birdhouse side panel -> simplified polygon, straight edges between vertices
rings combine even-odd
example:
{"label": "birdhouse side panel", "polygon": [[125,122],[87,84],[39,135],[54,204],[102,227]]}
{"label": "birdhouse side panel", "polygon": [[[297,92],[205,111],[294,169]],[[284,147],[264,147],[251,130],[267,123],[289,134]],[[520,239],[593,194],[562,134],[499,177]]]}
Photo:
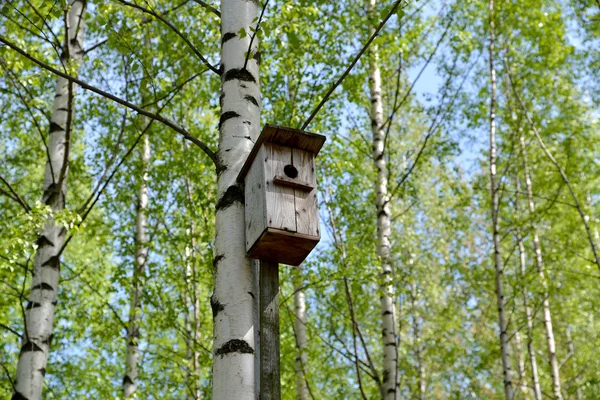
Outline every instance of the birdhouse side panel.
{"label": "birdhouse side panel", "polygon": [[247,173],[245,180],[245,211],[246,233],[246,250],[248,251],[261,236],[267,227],[266,196],[266,188],[263,163],[261,161],[264,157],[264,152],[261,148],[254,162]]}
{"label": "birdhouse side panel", "polygon": [[266,191],[266,200],[267,222],[268,227],[292,232],[296,232],[295,204],[294,198],[294,189],[290,187],[274,183],[274,176],[285,176],[284,170],[286,166],[292,164],[292,151],[289,147],[271,143],[264,143],[264,156],[262,159],[264,163]]}
{"label": "birdhouse side panel", "polygon": [[298,171],[298,180],[308,183],[313,189],[309,191],[305,190],[295,189],[295,200],[296,222],[297,232],[303,234],[315,237],[320,237],[317,192],[314,154],[309,152],[298,149],[292,149],[294,165]]}

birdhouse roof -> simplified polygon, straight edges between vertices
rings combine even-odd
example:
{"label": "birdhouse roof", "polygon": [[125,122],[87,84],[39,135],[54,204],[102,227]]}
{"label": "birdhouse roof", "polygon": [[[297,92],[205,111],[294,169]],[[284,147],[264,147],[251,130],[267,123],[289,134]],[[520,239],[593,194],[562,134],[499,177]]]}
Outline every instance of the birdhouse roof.
{"label": "birdhouse roof", "polygon": [[326,137],[322,135],[307,132],[295,129],[271,125],[267,124],[264,128],[256,142],[238,175],[237,181],[241,183],[251,166],[254,159],[263,143],[274,143],[307,151],[314,154],[316,156],[319,152],[325,141]]}

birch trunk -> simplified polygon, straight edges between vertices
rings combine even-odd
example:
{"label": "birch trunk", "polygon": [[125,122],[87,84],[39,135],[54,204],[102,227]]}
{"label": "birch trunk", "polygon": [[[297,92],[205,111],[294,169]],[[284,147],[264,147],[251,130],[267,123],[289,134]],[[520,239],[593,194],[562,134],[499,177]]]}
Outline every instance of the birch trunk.
{"label": "birch trunk", "polygon": [[[532,380],[534,395],[536,400],[542,400],[542,395],[540,385],[535,351],[533,341],[534,329],[534,325],[531,307],[529,305],[529,297],[526,284],[527,280],[526,267],[526,254],[524,245],[522,239],[520,230],[518,228],[516,234],[518,244],[520,259],[520,271],[522,279],[522,295],[527,325],[527,346],[529,358],[531,366],[532,376]],[[519,201],[517,195],[516,206],[517,214]],[[517,192],[519,192],[520,185],[517,179]]]}
{"label": "birch trunk", "polygon": [[[123,395],[125,399],[133,397],[137,389],[138,384],[140,327],[142,308],[141,296],[143,291],[145,276],[145,267],[148,255],[147,238],[148,183],[149,177],[150,151],[149,131],[142,138],[140,156],[142,171],[137,200],[135,242],[135,256],[132,280],[132,290],[128,325],[125,375],[123,379]],[[145,77],[141,84],[142,104],[148,103],[147,86],[149,77]],[[140,117],[142,128],[143,130],[148,122],[146,117]],[[149,41],[146,41],[146,46],[149,46]]]}
{"label": "birch trunk", "polygon": [[[255,291],[253,262],[246,256],[245,241],[244,191],[236,182],[237,176],[259,133],[260,127],[260,106],[259,71],[257,49],[257,38],[252,39],[250,28],[257,15],[258,2],[243,0],[221,0],[221,23],[222,41],[221,58],[222,82],[220,130],[217,172],[218,182],[216,213],[216,230],[214,266],[215,282],[214,292],[211,301],[214,323],[213,398],[217,400],[247,400],[255,398],[255,334],[254,313],[258,295]],[[247,33],[242,39],[238,34],[243,28]],[[250,51],[247,63],[245,54]]]}
{"label": "birch trunk", "polygon": [[522,346],[521,335],[519,331],[517,330],[514,335],[515,339],[515,344],[517,355],[518,364],[519,382],[519,388],[523,394],[524,398],[528,398],[529,389],[527,383],[526,373],[525,366],[525,359],[522,352]]}
{"label": "birch trunk", "polygon": [[[186,340],[186,359],[191,367],[188,366],[187,373],[188,391],[187,400],[198,400],[201,396],[199,381],[199,355],[196,346],[200,338],[200,318],[199,311],[200,307],[198,291],[198,276],[196,256],[196,232],[195,215],[192,210],[192,186],[188,175],[186,171],[185,181],[186,187],[186,197],[190,224],[187,232],[190,238],[189,246],[186,247],[186,287],[184,295],[184,299],[186,310],[185,320]],[[184,140],[184,149],[187,149],[187,144]],[[192,307],[192,312],[190,316],[190,304]]]}
{"label": "birch trunk", "polygon": [[[371,109],[371,122],[373,138],[373,159],[377,174],[375,185],[376,194],[377,226],[378,237],[377,244],[377,254],[381,263],[380,298],[382,325],[383,377],[381,396],[384,400],[396,399],[398,392],[398,373],[397,369],[398,357],[396,334],[396,321],[392,275],[392,268],[390,262],[390,238],[391,234],[389,200],[387,184],[388,178],[388,169],[385,157],[383,119],[383,108],[381,82],[381,74],[378,61],[378,46],[374,43],[369,50],[369,78]],[[369,15],[377,15],[375,9],[376,0],[367,0],[367,11]],[[373,34],[376,28],[372,25],[369,32]]]}
{"label": "birch trunk", "polygon": [[[533,243],[535,254],[536,265],[543,291],[543,299],[542,303],[543,315],[543,321],[545,329],[549,361],[551,369],[553,388],[553,395],[555,399],[563,399],[562,395],[560,377],[552,321],[547,281],[545,275],[541,245],[535,224],[532,227],[533,233]],[[521,151],[523,156],[523,163],[529,211],[533,219],[535,212],[535,204],[533,199],[532,182],[528,164],[527,154],[524,137],[521,135],[520,140]]]}
{"label": "birch trunk", "polygon": [[418,291],[416,283],[413,283],[411,290],[411,301],[412,309],[414,345],[415,357],[417,363],[418,381],[418,400],[426,400],[426,381],[425,366],[423,360],[421,338],[420,316],[417,307]]}
{"label": "birch trunk", "polygon": [[[579,376],[577,370],[577,364],[574,359],[572,363],[572,368],[575,373],[573,380],[576,388],[575,396],[576,400],[584,399],[579,380]],[[566,332],[567,344],[569,353],[575,360],[575,348],[572,340],[570,328],[567,328]]]}
{"label": "birch trunk", "polygon": [[[60,265],[60,255],[66,234],[66,229],[56,224],[53,218],[49,218],[42,233],[38,238],[31,284],[28,301],[24,314],[24,330],[21,350],[19,355],[13,396],[13,400],[37,400],[41,398],[52,335],[52,329],[57,299]],[[66,196],[70,141],[72,127],[75,90],[76,86],[60,76],[57,81],[49,132],[48,149],[49,156],[45,168],[42,202],[50,207],[54,213],[64,209]],[[61,61],[64,66],[74,68],[73,73],[77,73],[84,54],[83,47],[85,0],[73,0],[70,4],[65,20],[65,39]]]}
{"label": "birch trunk", "polygon": [[503,268],[501,254],[499,227],[499,202],[496,163],[496,123],[495,118],[496,96],[496,73],[494,65],[495,32],[494,29],[494,0],[489,0],[489,11],[490,15],[489,24],[490,39],[489,48],[489,63],[491,79],[490,114],[490,169],[491,191],[492,221],[494,252],[495,278],[495,285],[499,322],[501,354],[503,369],[503,376],[505,396],[506,400],[512,400],[514,396],[512,382],[512,376],[509,351],[509,344],[505,311],[505,304],[503,282]]}
{"label": "birch trunk", "polygon": [[307,320],[306,313],[306,309],[305,294],[303,290],[302,266],[295,268],[294,275],[294,304],[295,310],[294,331],[296,339],[296,343],[297,351],[295,368],[296,376],[296,400],[309,400],[308,388],[305,375],[305,369],[307,364],[308,358],[306,350],[307,344],[307,335],[306,324]]}

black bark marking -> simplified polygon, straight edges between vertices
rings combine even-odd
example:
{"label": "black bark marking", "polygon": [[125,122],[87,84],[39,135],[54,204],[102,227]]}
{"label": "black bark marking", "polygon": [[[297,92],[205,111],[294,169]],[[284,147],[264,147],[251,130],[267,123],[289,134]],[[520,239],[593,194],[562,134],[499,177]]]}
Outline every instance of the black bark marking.
{"label": "black bark marking", "polygon": [[52,290],[53,292],[54,288],[51,285],[45,282],[40,283],[40,284],[33,286],[31,290],[41,289],[42,290]]}
{"label": "black bark marking", "polygon": [[225,33],[222,38],[222,43],[224,43],[231,39],[235,38],[237,35],[236,33],[232,32],[227,32],[229,33]]}
{"label": "black bark marking", "polygon": [[256,83],[257,81],[255,77],[246,69],[235,69],[235,68],[226,72],[224,79],[225,82],[233,80],[237,80],[251,82]]}
{"label": "black bark marking", "polygon": [[224,305],[214,298],[214,294],[213,294],[210,299],[211,309],[212,309],[213,319],[215,319],[220,311],[224,311],[225,307]]}
{"label": "black bark marking", "polygon": [[395,389],[391,388],[389,388],[387,392],[390,393],[394,393],[397,391]]}
{"label": "black bark marking", "polygon": [[384,384],[389,381],[389,372],[388,370],[384,370],[383,373],[383,382]]}
{"label": "black bark marking", "polygon": [[221,255],[217,255],[213,260],[213,268],[216,268],[219,262],[225,258],[225,255],[223,254],[219,254]]}
{"label": "black bark marking", "polygon": [[60,261],[58,256],[56,255],[47,259],[42,265],[42,267],[48,267],[57,270],[59,270],[60,266]]}
{"label": "black bark marking", "polygon": [[46,369],[44,368],[42,368],[38,370],[42,375],[44,377],[46,373]]}
{"label": "black bark marking", "polygon": [[29,309],[37,308],[41,307],[41,303],[33,302],[28,302],[26,306],[26,310],[31,310]]}
{"label": "black bark marking", "polygon": [[238,185],[231,185],[227,190],[224,195],[220,198],[216,206],[217,211],[223,210],[227,208],[237,202],[244,204],[244,193]]}
{"label": "black bark marking", "polygon": [[36,243],[38,246],[40,248],[48,246],[50,246],[54,247],[54,245],[46,236],[42,235],[37,238]]}
{"label": "black bark marking", "polygon": [[261,62],[261,53],[262,52],[258,51],[254,53],[253,58],[257,63],[259,66]]}
{"label": "black bark marking", "polygon": [[59,125],[54,122],[51,122],[49,128],[49,132],[52,133],[59,131],[63,131],[66,130]]}
{"label": "black bark marking", "polygon": [[383,312],[383,315],[391,315],[392,313],[391,311],[387,310]]}
{"label": "black bark marking", "polygon": [[221,75],[222,75],[224,71],[224,67],[225,68],[223,64],[221,64],[218,69],[218,74]]}
{"label": "black bark marking", "polygon": [[254,96],[250,95],[246,95],[245,94],[244,99],[252,103],[256,106],[259,107],[259,104],[257,100]]}
{"label": "black bark marking", "polygon": [[224,113],[223,113],[220,118],[219,125],[218,124],[219,129],[222,127],[223,123],[230,119],[238,117],[241,115],[234,111],[228,111]]}
{"label": "black bark marking", "polygon": [[251,292],[246,292],[254,299],[255,299],[255,295]]}
{"label": "black bark marking", "polygon": [[11,398],[11,400],[30,400],[24,396],[20,393],[18,392],[14,392]]}
{"label": "black bark marking", "polygon": [[230,353],[254,354],[254,351],[246,341],[238,339],[234,339],[229,341],[222,346],[216,351],[216,355],[223,356]]}
{"label": "black bark marking", "polygon": [[34,343],[29,341],[28,341],[21,347],[20,354],[22,354],[26,352],[34,351],[38,351],[43,352],[43,349]]}
{"label": "black bark marking", "polygon": [[245,124],[251,126],[251,121],[246,120],[242,122],[244,123],[242,124]]}
{"label": "black bark marking", "polygon": [[125,375],[123,379],[123,385],[128,384],[132,385],[134,383],[132,379],[128,376],[130,375]]}

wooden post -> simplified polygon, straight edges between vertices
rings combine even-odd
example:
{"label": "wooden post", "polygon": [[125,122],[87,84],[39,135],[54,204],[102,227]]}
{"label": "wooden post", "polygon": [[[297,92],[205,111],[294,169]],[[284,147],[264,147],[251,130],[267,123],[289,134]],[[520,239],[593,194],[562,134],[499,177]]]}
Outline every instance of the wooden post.
{"label": "wooden post", "polygon": [[281,400],[280,375],[280,332],[279,309],[279,288],[278,263],[269,262],[260,260],[260,274],[259,278],[260,292],[259,296],[260,300],[260,400]]}

